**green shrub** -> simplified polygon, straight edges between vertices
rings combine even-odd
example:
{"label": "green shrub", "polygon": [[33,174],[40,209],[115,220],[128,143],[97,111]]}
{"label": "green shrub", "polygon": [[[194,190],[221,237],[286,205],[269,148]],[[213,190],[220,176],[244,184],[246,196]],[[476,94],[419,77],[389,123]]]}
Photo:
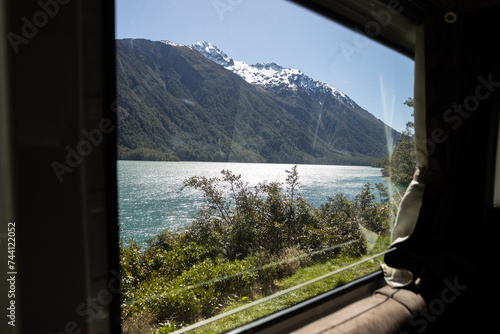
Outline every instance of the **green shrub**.
{"label": "green shrub", "polygon": [[316,261],[330,260],[340,256],[356,257],[367,253],[367,242],[362,230],[367,229],[379,235],[387,234],[390,218],[394,211],[394,201],[389,197],[387,189],[381,184],[377,184],[378,196],[374,194],[374,189],[368,182],[354,199],[348,199],[344,194],[337,194],[318,208],[311,205],[300,193],[298,173],[295,165],[287,174],[286,182],[263,182],[251,188],[239,176],[223,169],[221,178],[192,177],[184,181],[184,187],[191,187],[202,192],[206,205],[197,215],[193,223],[181,231],[165,231],[148,241],[144,250],[133,241],[127,245],[120,243],[122,283],[122,319],[131,329],[136,324],[147,323],[144,328],[165,324],[160,332],[164,333],[179,326],[212,316],[234,301],[270,294],[277,290],[277,281]]}

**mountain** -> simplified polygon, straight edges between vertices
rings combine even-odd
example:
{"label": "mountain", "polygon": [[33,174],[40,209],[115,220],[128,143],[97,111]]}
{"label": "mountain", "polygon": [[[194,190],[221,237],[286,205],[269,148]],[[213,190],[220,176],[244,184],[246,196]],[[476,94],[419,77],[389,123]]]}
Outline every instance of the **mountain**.
{"label": "mountain", "polygon": [[[331,85],[314,80],[300,71],[296,69],[285,68],[275,62],[264,63],[260,62],[254,65],[249,65],[242,61],[235,61],[214,45],[205,41],[196,43],[190,46],[204,55],[204,56],[231,71],[237,74],[248,82],[266,89],[281,90],[303,90],[312,96],[315,96],[320,103],[326,95],[333,95],[350,107],[356,108],[355,102],[339,90]],[[168,44],[168,41],[162,41]]]}
{"label": "mountain", "polygon": [[399,134],[359,106],[354,101],[334,87],[314,80],[298,70],[285,68],[276,63],[259,63],[251,65],[232,59],[215,46],[207,42],[200,42],[187,47],[166,41],[157,42],[141,39],[117,40],[118,143],[120,159],[149,160],[179,160],[343,164],[366,165],[387,155],[386,133],[396,139]]}

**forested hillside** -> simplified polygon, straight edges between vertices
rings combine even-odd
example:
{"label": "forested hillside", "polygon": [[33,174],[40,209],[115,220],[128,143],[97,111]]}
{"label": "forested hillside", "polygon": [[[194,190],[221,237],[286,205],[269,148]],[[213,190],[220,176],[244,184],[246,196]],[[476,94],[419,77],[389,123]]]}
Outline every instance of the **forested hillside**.
{"label": "forested hillside", "polygon": [[223,161],[337,164],[367,165],[387,155],[386,132],[396,139],[399,134],[353,102],[327,91],[315,92],[306,90],[297,85],[291,88],[281,85],[264,87],[248,83],[244,78],[209,59],[192,47],[139,39],[117,40],[118,129],[119,159],[146,160]]}

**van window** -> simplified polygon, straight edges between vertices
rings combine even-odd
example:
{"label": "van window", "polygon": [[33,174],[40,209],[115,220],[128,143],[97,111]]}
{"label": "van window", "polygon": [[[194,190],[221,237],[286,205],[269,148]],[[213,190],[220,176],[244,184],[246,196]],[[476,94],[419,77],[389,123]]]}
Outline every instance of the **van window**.
{"label": "van window", "polygon": [[[116,32],[118,113],[118,179],[122,289],[122,320],[124,333],[151,332],[163,333],[192,330],[210,333],[224,332],[322,293],[378,270],[390,242],[392,226],[399,202],[415,168],[412,115],[413,61],[369,39],[364,31],[353,31],[287,1],[131,1],[117,0]],[[371,35],[379,22],[375,19],[367,29]]]}

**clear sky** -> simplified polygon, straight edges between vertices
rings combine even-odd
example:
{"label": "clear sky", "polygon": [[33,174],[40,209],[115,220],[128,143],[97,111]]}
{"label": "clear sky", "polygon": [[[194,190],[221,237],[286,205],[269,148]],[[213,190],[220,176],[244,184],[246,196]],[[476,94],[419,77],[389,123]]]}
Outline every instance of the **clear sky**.
{"label": "clear sky", "polygon": [[187,45],[200,41],[210,41],[235,60],[242,60],[249,64],[274,61],[285,67],[295,68],[317,80],[333,85],[353,99],[362,107],[399,131],[404,130],[406,122],[410,120],[411,110],[403,104],[406,99],[413,96],[414,64],[412,60],[333,22],[292,3],[282,0],[116,0],[116,38],[144,38],[155,41],[166,40]]}

